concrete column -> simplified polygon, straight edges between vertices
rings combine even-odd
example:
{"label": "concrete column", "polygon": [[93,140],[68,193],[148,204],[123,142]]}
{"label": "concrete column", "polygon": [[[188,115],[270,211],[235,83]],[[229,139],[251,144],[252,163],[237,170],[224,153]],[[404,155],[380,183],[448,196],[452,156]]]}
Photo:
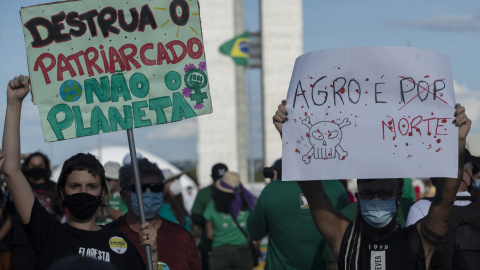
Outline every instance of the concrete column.
{"label": "concrete column", "polygon": [[263,97],[264,141],[264,158],[265,166],[271,166],[275,160],[281,157],[282,153],[282,148],[280,136],[272,123],[272,118],[280,101],[286,97],[291,76],[296,58],[303,53],[303,35],[302,4],[302,0],[261,0],[261,31],[262,53],[262,75]]}

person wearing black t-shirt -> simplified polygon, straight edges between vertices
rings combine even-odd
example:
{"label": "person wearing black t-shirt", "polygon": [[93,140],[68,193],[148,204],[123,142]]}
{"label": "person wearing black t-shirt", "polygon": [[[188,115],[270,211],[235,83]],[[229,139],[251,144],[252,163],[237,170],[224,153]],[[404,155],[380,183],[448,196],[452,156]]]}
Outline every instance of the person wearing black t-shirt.
{"label": "person wearing black t-shirt", "polygon": [[[466,115],[464,107],[456,103],[453,124],[458,127],[459,145],[458,175],[456,179],[437,178],[437,192],[427,216],[415,225],[402,229],[397,223],[395,216],[402,192],[398,185],[398,179],[369,179],[357,180],[358,192],[356,196],[359,201],[359,207],[356,218],[352,222],[333,207],[325,192],[321,181],[301,181],[297,182],[306,196],[315,225],[328,244],[338,264],[338,269],[377,269],[381,270],[402,269],[428,270],[430,261],[436,246],[447,232],[449,217],[461,178],[465,161],[465,148],[466,138],[471,126],[471,122]],[[284,99],[273,117],[273,123],[281,135],[283,123],[288,121]]]}
{"label": "person wearing black t-shirt", "polygon": [[[33,191],[35,196],[40,203],[47,211],[52,216],[60,220],[63,214],[60,208],[54,202],[53,197],[56,187],[56,183],[50,180],[51,175],[50,162],[47,156],[39,152],[22,155],[24,160],[21,166],[21,171],[25,176]],[[38,261],[35,252],[30,244],[22,227],[22,223],[18,214],[15,214],[12,243],[13,265],[15,269],[35,269],[38,264]]]}
{"label": "person wearing black t-shirt", "polygon": [[[7,90],[7,106],[3,139],[3,151],[0,151],[0,169],[3,164],[3,172],[25,231],[38,259],[38,269],[46,269],[54,262],[64,257],[75,254],[93,258],[113,264],[118,270],[125,269],[145,269],[145,266],[133,243],[122,233],[98,226],[95,221],[95,213],[99,207],[107,206],[108,190],[105,178],[105,171],[101,164],[93,155],[80,153],[71,157],[64,163],[59,177],[55,195],[61,204],[67,207],[70,215],[67,223],[62,224],[56,219],[51,216],[35,197],[31,187],[20,169],[20,134],[19,127],[22,102],[29,91],[29,77],[20,75],[9,82]],[[152,252],[152,259],[156,261],[156,231],[148,222],[143,224],[139,236],[143,245],[150,245]]]}

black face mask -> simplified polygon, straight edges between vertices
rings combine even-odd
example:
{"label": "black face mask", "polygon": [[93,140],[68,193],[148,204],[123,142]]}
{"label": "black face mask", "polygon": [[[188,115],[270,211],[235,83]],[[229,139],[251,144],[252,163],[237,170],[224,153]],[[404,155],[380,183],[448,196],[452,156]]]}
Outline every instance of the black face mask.
{"label": "black face mask", "polygon": [[34,167],[36,168],[30,168],[32,169],[28,170],[28,176],[35,180],[39,180],[39,179],[43,178],[46,173],[46,170],[42,168]]}
{"label": "black face mask", "polygon": [[101,196],[95,196],[88,193],[78,193],[70,195],[66,195],[64,200],[65,204],[69,211],[72,215],[79,219],[86,219],[92,217],[95,213],[102,202]]}

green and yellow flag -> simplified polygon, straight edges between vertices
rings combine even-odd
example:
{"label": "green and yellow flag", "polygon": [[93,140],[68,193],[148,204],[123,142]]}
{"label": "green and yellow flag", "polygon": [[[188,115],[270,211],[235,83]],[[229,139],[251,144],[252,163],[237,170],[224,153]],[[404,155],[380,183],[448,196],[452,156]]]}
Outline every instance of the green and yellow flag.
{"label": "green and yellow flag", "polygon": [[247,66],[249,55],[249,36],[248,31],[226,42],[219,48],[220,52],[231,57],[234,61],[236,65],[243,66]]}

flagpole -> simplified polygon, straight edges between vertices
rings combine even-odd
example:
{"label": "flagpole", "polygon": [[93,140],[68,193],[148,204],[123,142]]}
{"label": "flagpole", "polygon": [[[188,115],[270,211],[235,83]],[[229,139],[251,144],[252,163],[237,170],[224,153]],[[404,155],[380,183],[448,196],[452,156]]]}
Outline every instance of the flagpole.
{"label": "flagpole", "polygon": [[[133,168],[134,176],[135,187],[137,199],[139,205],[140,219],[141,225],[147,221],[145,216],[143,200],[141,188],[141,184],[138,165],[136,151],[133,130],[128,128],[127,134],[131,159],[131,164]],[[148,270],[153,270],[152,265],[152,259],[151,255],[150,246],[147,245],[143,247],[145,250],[146,266]]]}

